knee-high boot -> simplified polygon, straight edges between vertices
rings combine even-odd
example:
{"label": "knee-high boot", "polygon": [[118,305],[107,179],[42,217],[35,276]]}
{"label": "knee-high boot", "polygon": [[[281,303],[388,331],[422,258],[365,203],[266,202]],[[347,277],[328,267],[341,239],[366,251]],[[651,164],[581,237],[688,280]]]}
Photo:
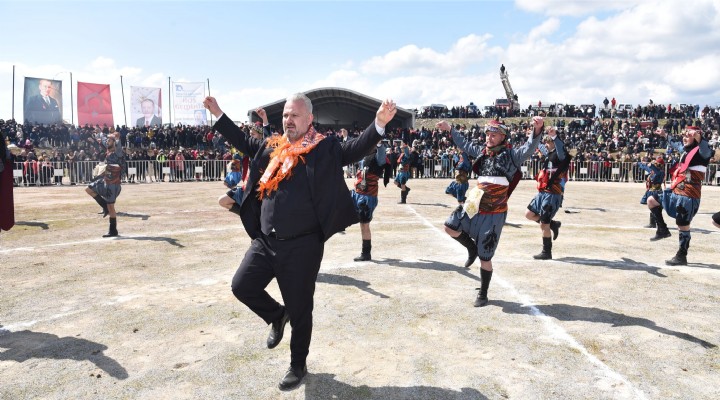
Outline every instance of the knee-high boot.
{"label": "knee-high boot", "polygon": [[654,215],[651,212],[650,215],[649,224],[643,227],[648,228],[656,228],[657,226],[656,220]]}
{"label": "knee-high boot", "polygon": [[663,210],[661,206],[658,206],[651,209],[650,210],[656,221],[657,227],[656,233],[654,237],[650,238],[651,241],[655,241],[672,236],[665,222],[662,214],[662,210]]}
{"label": "knee-high boot", "polygon": [[103,237],[113,237],[118,236],[117,225],[117,218],[110,217],[110,221],[109,226],[109,230],[107,234],[103,235]]}
{"label": "knee-high boot", "polygon": [[371,240],[363,240],[362,243],[362,248],[361,255],[358,257],[354,258],[354,261],[367,261],[371,260]]}
{"label": "knee-high boot", "polygon": [[552,252],[551,254],[552,246],[552,238],[548,237],[543,237],[543,248],[542,252],[538,254],[533,256],[534,259],[544,260],[548,259],[552,259]]}
{"label": "knee-high boot", "polygon": [[482,268],[480,269],[481,277],[481,287],[477,289],[479,290],[473,306],[477,307],[482,307],[488,304],[489,300],[487,295],[491,278],[492,278],[493,271],[488,271]]}
{"label": "knee-high boot", "polygon": [[103,218],[107,216],[109,212],[107,205],[107,203],[103,197],[99,195],[97,195],[92,198],[102,207]]}
{"label": "knee-high boot", "polygon": [[459,236],[453,238],[463,245],[467,249],[468,253],[468,257],[464,265],[465,268],[469,268],[473,263],[477,257],[477,246],[474,240],[465,232],[461,232]]}
{"label": "knee-high boot", "polygon": [[666,261],[666,265],[687,265],[687,257],[691,236],[689,231],[680,231],[679,236],[679,248],[675,256],[671,259]]}

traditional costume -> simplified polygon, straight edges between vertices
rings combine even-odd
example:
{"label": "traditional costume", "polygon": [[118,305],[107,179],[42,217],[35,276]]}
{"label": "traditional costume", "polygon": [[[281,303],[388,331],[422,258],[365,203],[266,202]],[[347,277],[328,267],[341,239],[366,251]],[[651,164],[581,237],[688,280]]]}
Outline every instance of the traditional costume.
{"label": "traditional costume", "polygon": [[458,159],[455,165],[455,172],[456,170],[455,180],[449,184],[445,191],[445,193],[455,197],[459,204],[464,204],[466,197],[466,193],[469,187],[468,180],[472,166],[468,157],[467,154],[462,153],[458,155]]}
{"label": "traditional costume", "polygon": [[[689,246],[691,236],[689,228],[692,220],[699,210],[701,191],[708,165],[713,153],[698,127],[688,126],[685,135],[700,132],[700,139],[699,144],[694,138],[691,144],[686,146],[681,142],[669,140],[670,144],[678,151],[683,153],[672,174],[672,182],[670,186],[663,194],[662,204],[669,216],[675,218],[679,231],[679,248],[675,256],[665,263],[669,265],[686,265]],[[661,214],[655,213],[659,230],[662,225],[667,229]],[[657,207],[652,210],[657,210],[661,207]]]}
{"label": "traditional costume", "polygon": [[[125,157],[120,140],[114,139],[114,151],[107,150],[106,155],[104,169],[100,168],[99,173],[87,187],[97,194],[93,197],[103,210],[103,217],[107,216],[108,212],[108,204],[114,204],[121,191],[121,182],[122,174],[125,169]],[[108,233],[102,237],[111,237],[118,236],[117,225],[117,218],[111,216],[110,220]]]}
{"label": "traditional costume", "polygon": [[[410,152],[407,146],[404,147],[402,147],[400,155],[398,156],[397,163],[398,167],[397,174],[394,181],[397,187],[401,188],[401,200],[398,204],[406,204],[407,196],[410,190],[411,189],[405,185],[410,177],[410,171],[411,163]],[[402,187],[405,186],[405,189]]]}
{"label": "traditional costume", "polygon": [[[658,157],[650,163],[638,162],[637,166],[648,173],[645,180],[646,190],[640,201],[640,204],[647,204],[648,198],[652,197],[660,204],[662,204],[663,186],[665,180],[664,161],[662,157]],[[647,228],[657,228],[656,218],[651,211],[649,225],[645,226]]]}
{"label": "traditional costume", "polygon": [[[383,145],[378,145],[377,150],[364,158],[362,162],[362,168],[356,172],[356,177],[355,188],[351,193],[359,218],[360,224],[369,224],[372,220],[374,211],[378,203],[379,180],[382,178],[385,187],[389,182],[392,171],[391,166],[386,154],[386,147]],[[354,261],[367,261],[371,260],[371,239],[367,239],[363,238],[361,256],[354,258]]]}
{"label": "traditional costume", "polygon": [[552,259],[552,241],[558,238],[561,222],[553,220],[558,210],[562,207],[565,185],[568,179],[567,173],[570,163],[570,155],[566,153],[563,142],[558,135],[551,137],[546,135],[543,140],[544,143],[553,143],[554,147],[551,151],[549,146],[541,144],[538,149],[544,156],[541,162],[540,169],[536,177],[538,193],[526,208],[539,217],[538,224],[549,224],[552,232],[552,237],[543,235],[543,247],[542,252],[532,257],[539,260]]}
{"label": "traditional costume", "polygon": [[[508,207],[507,202],[510,194],[521,177],[520,166],[536,149],[540,140],[540,135],[535,135],[522,145],[512,148],[507,145],[508,128],[496,119],[485,125],[486,132],[502,133],[505,137],[502,143],[492,148],[473,143],[455,129],[451,129],[451,135],[456,146],[475,159],[472,170],[478,177],[463,206],[458,206],[444,223],[450,230],[462,232],[455,239],[468,249],[468,259],[464,265],[468,269],[477,256],[483,261],[490,261],[495,253],[506,218]],[[487,293],[492,275],[492,270],[481,269],[481,286],[475,301],[475,307],[483,306],[488,303]]]}

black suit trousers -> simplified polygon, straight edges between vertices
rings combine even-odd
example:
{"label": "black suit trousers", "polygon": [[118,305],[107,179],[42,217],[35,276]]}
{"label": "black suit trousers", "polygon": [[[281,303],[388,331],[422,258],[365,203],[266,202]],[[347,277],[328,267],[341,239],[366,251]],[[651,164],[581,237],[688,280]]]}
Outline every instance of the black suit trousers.
{"label": "black suit trousers", "polygon": [[[312,331],[312,313],[314,306],[314,294],[316,281],[324,251],[324,242],[319,233],[288,240],[279,240],[262,235],[253,240],[233,278],[232,289],[234,296],[248,307],[268,324],[279,319],[287,308],[292,329],[290,345],[291,353],[291,365],[299,367],[305,364],[309,349]],[[285,307],[278,303],[265,289],[274,278],[276,278]]]}

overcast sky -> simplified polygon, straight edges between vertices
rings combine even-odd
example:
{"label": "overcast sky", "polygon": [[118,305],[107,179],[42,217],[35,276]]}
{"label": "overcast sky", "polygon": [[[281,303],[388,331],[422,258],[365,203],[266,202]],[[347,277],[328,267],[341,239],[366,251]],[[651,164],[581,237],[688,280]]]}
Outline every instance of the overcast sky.
{"label": "overcast sky", "polygon": [[[451,105],[488,105],[504,94],[498,73],[501,63],[507,67],[512,85],[523,107],[538,103],[600,104],[605,96],[621,103],[646,104],[651,99],[656,103],[691,103],[720,107],[720,0],[592,1],[537,0],[448,2],[408,1],[323,2],[319,1],[268,2],[70,1],[41,2],[28,0],[0,2],[0,114],[1,120],[12,117],[13,65],[15,69],[15,118],[21,121],[24,76],[63,80],[64,118],[70,122],[70,73],[75,87],[77,81],[110,84],[116,125],[125,123],[119,76],[123,78],[128,123],[130,86],[161,87],[166,104],[168,81],[209,82],[210,92],[233,120],[246,120],[247,110],[284,98],[293,93],[323,87],[347,88],[378,99],[392,98],[402,107],[410,109],[436,103]],[[167,107],[162,118],[167,123]]]}

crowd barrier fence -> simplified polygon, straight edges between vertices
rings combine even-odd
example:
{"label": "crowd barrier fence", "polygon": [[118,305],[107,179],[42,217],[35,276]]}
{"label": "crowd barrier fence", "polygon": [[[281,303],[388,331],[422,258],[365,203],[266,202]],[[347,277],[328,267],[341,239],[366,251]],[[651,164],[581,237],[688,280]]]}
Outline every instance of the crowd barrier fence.
{"label": "crowd barrier fence", "polygon": [[[159,161],[127,161],[125,171],[122,179],[123,183],[162,183],[216,181],[223,181],[229,171],[228,162],[221,160],[211,160]],[[81,161],[77,162],[15,162],[13,175],[15,186],[36,186],[89,184],[95,177],[95,169],[101,163],[97,161]],[[644,182],[647,173],[638,167],[637,163],[628,162],[572,161],[568,171],[569,181]],[[411,169],[411,178],[434,178],[449,179],[454,177],[456,171],[450,164],[441,160],[425,160],[422,165]],[[709,164],[705,177],[705,185],[720,185],[720,164]],[[534,179],[539,168],[539,162],[528,160],[521,167],[522,179]],[[353,178],[358,168],[357,164],[345,167],[345,178]],[[669,167],[665,165],[666,183],[670,183]]]}

